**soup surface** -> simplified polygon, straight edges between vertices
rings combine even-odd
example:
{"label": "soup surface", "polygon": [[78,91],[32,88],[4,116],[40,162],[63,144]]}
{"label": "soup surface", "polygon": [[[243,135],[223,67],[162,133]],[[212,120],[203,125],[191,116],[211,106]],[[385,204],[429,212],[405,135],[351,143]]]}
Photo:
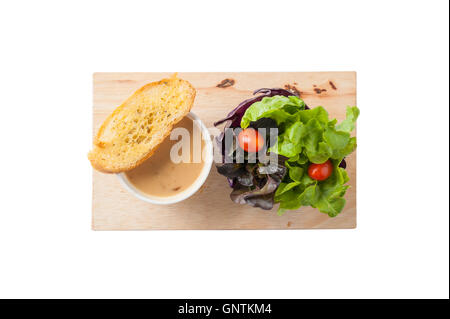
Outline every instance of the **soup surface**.
{"label": "soup surface", "polygon": [[[204,143],[201,139],[201,129],[195,125],[191,119],[185,117],[173,128],[184,128],[189,132],[189,136],[178,136],[178,140],[170,140],[170,136],[168,136],[149,159],[137,167],[130,171],[126,172],[128,180],[137,188],[141,191],[152,196],[163,197],[171,196],[186,190],[198,177],[202,170],[204,163],[201,157],[201,152],[204,147]],[[178,151],[174,154],[178,154],[180,159],[183,151],[189,151],[189,154],[185,153],[184,160],[179,163],[174,163],[171,158],[170,153],[172,148],[176,143]],[[197,139],[194,144],[194,137]],[[195,150],[198,152],[194,155]]]}

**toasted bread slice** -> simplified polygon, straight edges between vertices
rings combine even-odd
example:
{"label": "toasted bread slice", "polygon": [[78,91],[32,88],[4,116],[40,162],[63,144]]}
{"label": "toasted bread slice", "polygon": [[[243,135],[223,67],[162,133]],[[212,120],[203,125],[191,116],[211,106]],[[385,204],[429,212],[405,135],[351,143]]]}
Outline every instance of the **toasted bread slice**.
{"label": "toasted bread slice", "polygon": [[140,88],[121,105],[114,110],[103,123],[94,139],[94,148],[88,155],[89,160],[94,168],[105,173],[117,173],[131,170],[149,158],[163,141],[170,133],[174,125],[187,115],[193,104],[196,92],[190,83],[175,76],[156,82],[150,83]]}

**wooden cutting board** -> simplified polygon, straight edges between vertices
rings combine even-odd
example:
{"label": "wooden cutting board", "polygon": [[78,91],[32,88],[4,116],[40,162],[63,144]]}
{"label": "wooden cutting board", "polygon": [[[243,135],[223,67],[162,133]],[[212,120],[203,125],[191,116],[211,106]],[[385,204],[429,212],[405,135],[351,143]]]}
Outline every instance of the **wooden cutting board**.
{"label": "wooden cutting board", "polygon": [[[93,170],[93,188],[92,229],[97,230],[228,229],[300,229],[323,228],[356,228],[356,152],[347,158],[347,169],[350,179],[350,187],[345,197],[347,201],[346,207],[337,217],[331,218],[310,207],[303,207],[297,211],[291,211],[280,217],[276,213],[276,209],[266,211],[232,202],[229,197],[230,189],[224,177],[218,174],[213,164],[209,177],[201,189],[189,199],[176,204],[162,206],[146,203],[136,198],[124,189],[115,175],[103,174]],[[198,90],[192,111],[200,117],[207,127],[212,127],[214,121],[222,118],[242,101],[250,97],[255,89],[280,87],[298,91],[301,97],[310,107],[321,106],[326,108],[331,118],[344,119],[347,105],[356,106],[356,72],[286,72],[264,73],[179,73],[179,77],[189,81]],[[94,84],[93,115],[94,133],[96,133],[104,119],[119,105],[136,90],[148,82],[156,81],[171,75],[170,73],[95,73],[93,78]]]}

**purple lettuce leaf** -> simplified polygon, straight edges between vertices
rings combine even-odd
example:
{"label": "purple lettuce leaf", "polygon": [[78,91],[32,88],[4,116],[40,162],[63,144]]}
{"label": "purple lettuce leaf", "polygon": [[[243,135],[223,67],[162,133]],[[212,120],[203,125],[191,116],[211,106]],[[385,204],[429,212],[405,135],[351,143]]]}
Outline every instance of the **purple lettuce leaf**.
{"label": "purple lettuce leaf", "polygon": [[216,166],[219,173],[227,177],[233,190],[229,197],[235,202],[241,204],[247,204],[254,207],[259,207],[263,209],[271,209],[274,204],[274,198],[275,192],[286,174],[287,169],[285,165],[285,158],[280,156],[277,164],[271,163],[265,165],[261,163],[257,164],[235,163],[225,163]]}

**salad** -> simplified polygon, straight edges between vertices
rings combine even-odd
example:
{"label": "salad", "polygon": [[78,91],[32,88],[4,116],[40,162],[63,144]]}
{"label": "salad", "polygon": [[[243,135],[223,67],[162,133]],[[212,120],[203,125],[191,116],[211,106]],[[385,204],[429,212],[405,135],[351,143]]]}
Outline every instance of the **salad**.
{"label": "salad", "polygon": [[215,127],[224,124],[224,131],[215,139],[222,156],[222,162],[216,165],[218,172],[226,177],[232,190],[230,197],[235,203],[246,204],[264,209],[272,209],[275,204],[279,204],[278,214],[282,215],[287,210],[295,210],[303,206],[311,206],[332,217],[337,216],[343,209],[346,202],[344,198],[348,185],[349,178],[345,170],[346,166],[345,157],[356,149],[356,138],[350,134],[354,129],[360,110],[356,107],[347,107],[346,119],[339,123],[334,119],[330,119],[326,110],[322,107],[309,108],[301,98],[288,90],[263,88],[255,91],[253,97],[242,102],[223,119],[216,122]]}

